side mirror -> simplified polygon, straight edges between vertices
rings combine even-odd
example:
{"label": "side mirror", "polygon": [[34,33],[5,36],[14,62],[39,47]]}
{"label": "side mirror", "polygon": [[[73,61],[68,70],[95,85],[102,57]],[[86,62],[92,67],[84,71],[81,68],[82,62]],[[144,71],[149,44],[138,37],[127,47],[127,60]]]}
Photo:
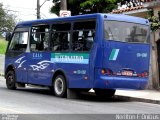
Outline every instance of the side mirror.
{"label": "side mirror", "polygon": [[7,32],[6,35],[5,39],[6,41],[10,41],[12,36],[13,35],[9,32]]}

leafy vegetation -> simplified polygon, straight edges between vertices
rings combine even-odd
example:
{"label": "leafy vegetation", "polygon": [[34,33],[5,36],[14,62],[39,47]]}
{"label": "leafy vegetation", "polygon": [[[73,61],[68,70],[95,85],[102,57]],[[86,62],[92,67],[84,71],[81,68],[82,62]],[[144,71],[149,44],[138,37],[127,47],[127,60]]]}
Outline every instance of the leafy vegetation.
{"label": "leafy vegetation", "polygon": [[12,31],[14,29],[15,23],[15,16],[14,15],[9,13],[9,11],[5,8],[4,10],[3,5],[4,4],[0,3],[0,34],[1,32],[0,37],[2,33],[8,31]]}
{"label": "leafy vegetation", "polygon": [[7,43],[9,43],[2,38],[0,38],[0,54],[5,54],[6,49],[7,47]]}
{"label": "leafy vegetation", "polygon": [[80,4],[81,9],[82,13],[98,13],[96,12],[106,13],[111,12],[116,6],[118,0],[86,0]]}
{"label": "leafy vegetation", "polygon": [[158,17],[156,16],[154,16],[153,10],[149,11],[148,14],[149,18],[148,18],[150,22],[152,32],[153,31],[155,31],[159,29],[160,27],[160,10],[158,13]]}
{"label": "leafy vegetation", "polygon": [[[68,10],[70,10],[73,16],[74,15],[83,14],[98,13],[96,12],[102,13],[106,13],[110,12],[115,8],[117,7],[117,2],[119,2],[122,0],[67,0],[67,6]],[[58,16],[60,9],[60,4],[59,0],[53,0],[54,5],[55,4],[51,9],[51,11],[52,13],[56,13]]]}

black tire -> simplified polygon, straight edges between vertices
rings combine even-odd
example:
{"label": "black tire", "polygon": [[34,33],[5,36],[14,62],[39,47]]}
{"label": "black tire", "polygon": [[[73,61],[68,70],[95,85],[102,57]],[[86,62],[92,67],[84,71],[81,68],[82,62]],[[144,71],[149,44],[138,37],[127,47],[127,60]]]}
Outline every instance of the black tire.
{"label": "black tire", "polygon": [[63,98],[66,97],[67,93],[67,86],[66,81],[63,75],[58,75],[54,80],[53,84],[53,88],[55,96]]}
{"label": "black tire", "polygon": [[8,71],[6,75],[6,84],[7,88],[11,90],[15,90],[16,88],[16,79],[15,72],[11,70],[12,71]]}
{"label": "black tire", "polygon": [[105,97],[110,98],[113,96],[114,96],[114,95],[116,91],[117,90],[111,89],[95,89],[95,93],[98,97],[103,98],[107,98]]}

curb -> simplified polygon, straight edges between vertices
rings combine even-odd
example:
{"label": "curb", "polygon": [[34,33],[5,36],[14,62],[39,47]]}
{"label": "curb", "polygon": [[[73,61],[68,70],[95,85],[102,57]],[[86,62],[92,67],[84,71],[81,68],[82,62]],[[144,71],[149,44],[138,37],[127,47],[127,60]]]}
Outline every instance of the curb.
{"label": "curb", "polygon": [[[0,76],[2,76],[3,78],[4,74],[0,69]],[[0,54],[0,57],[5,57],[5,55],[4,54]]]}
{"label": "curb", "polygon": [[115,95],[114,98],[125,100],[133,101],[142,102],[156,104],[160,104],[160,100],[155,100],[142,98],[138,98],[126,96]]}

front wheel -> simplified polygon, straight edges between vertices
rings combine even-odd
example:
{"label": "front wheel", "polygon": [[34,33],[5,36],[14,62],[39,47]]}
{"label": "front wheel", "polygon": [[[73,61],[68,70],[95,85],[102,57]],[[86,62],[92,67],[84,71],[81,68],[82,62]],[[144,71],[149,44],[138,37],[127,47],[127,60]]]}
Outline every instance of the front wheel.
{"label": "front wheel", "polygon": [[16,88],[16,81],[15,72],[13,71],[8,71],[6,77],[6,85],[8,89],[15,90]]}
{"label": "front wheel", "polygon": [[61,98],[66,97],[67,92],[67,88],[66,81],[64,77],[65,76],[59,75],[55,78],[53,85],[53,88],[55,96],[59,97],[63,97]]}
{"label": "front wheel", "polygon": [[105,97],[109,98],[113,96],[114,96],[116,90],[112,89],[95,89],[95,94],[99,97],[104,98]]}

